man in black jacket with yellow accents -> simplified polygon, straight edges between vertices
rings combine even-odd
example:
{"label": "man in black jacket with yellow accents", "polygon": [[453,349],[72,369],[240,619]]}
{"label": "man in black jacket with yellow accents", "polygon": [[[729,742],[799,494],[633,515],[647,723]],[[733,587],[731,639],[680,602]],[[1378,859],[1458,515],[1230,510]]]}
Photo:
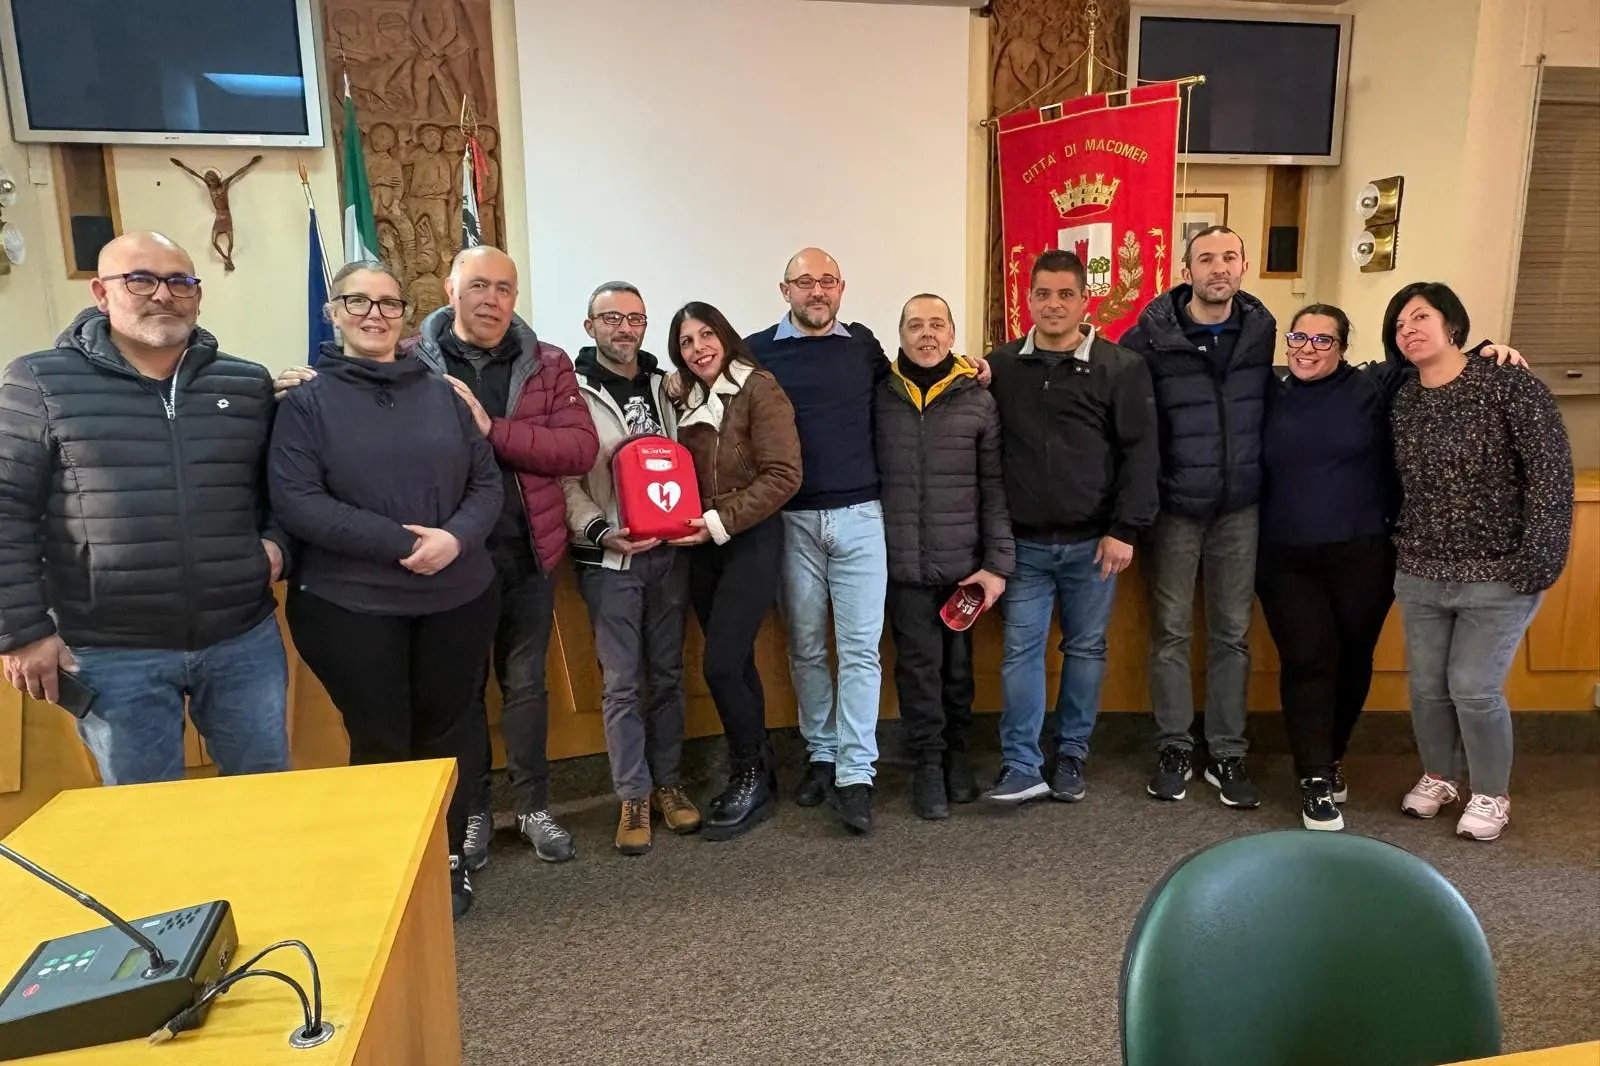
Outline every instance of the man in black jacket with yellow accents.
{"label": "man in black jacket with yellow accents", "polygon": [[971,631],[949,629],[941,619],[940,609],[961,585],[974,586],[987,608],[1001,595],[1015,560],[1002,473],[999,416],[994,399],[978,382],[978,369],[952,353],[954,326],[947,302],[927,293],[912,297],[901,310],[899,353],[876,390],[875,447],[880,474],[888,564],[887,613],[896,648],[895,679],[906,745],[917,762],[912,790],[915,814],[928,820],[949,817],[948,802],[971,802],[976,792],[966,754],[974,695]]}
{"label": "man in black jacket with yellow accents", "polygon": [[[1016,541],[1016,568],[1000,603],[1005,623],[1001,775],[984,799],[1001,804],[1019,804],[1048,795],[1071,803],[1085,797],[1084,764],[1098,709],[1106,656],[1106,631],[1115,597],[1116,576],[1131,563],[1135,542],[1155,518],[1157,506],[1158,441],[1151,381],[1145,363],[1136,355],[1103,339],[1084,320],[1088,299],[1085,265],[1071,251],[1051,250],[1037,258],[1030,277],[1029,306],[1034,325],[1025,338],[999,348],[989,356],[993,377],[990,389],[1000,409],[1008,502]],[[1045,714],[1045,646],[1058,600],[1065,656],[1056,701],[1057,758],[1047,783],[1040,740]]]}
{"label": "man in black jacket with yellow accents", "polygon": [[159,233],[128,233],[105,245],[91,287],[97,306],[82,312],[53,349],[19,358],[6,367],[0,390],[0,654],[7,680],[35,698],[58,701],[65,671],[97,693],[78,727],[107,785],[183,778],[185,707],[223,774],[281,771],[289,766],[285,718],[288,673],[270,585],[282,574],[290,541],[269,516],[264,459],[273,415],[271,377],[263,366],[222,354],[210,333],[196,327],[202,290],[187,252]]}

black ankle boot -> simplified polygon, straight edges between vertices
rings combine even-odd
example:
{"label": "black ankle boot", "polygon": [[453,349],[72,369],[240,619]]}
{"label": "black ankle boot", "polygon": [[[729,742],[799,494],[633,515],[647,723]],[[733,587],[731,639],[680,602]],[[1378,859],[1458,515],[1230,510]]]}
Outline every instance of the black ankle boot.
{"label": "black ankle boot", "polygon": [[744,833],[768,818],[775,812],[776,798],[770,787],[770,774],[758,761],[732,767],[727,788],[711,802],[702,829],[703,835],[709,840],[726,840]]}
{"label": "black ankle boot", "polygon": [[932,759],[923,758],[915,768],[912,787],[913,808],[917,817],[928,820],[946,819],[950,815],[949,800],[942,761],[936,757]]}
{"label": "black ankle boot", "polygon": [[949,801],[958,804],[973,803],[977,798],[979,792],[974,774],[965,751],[947,750],[944,756],[945,785]]}

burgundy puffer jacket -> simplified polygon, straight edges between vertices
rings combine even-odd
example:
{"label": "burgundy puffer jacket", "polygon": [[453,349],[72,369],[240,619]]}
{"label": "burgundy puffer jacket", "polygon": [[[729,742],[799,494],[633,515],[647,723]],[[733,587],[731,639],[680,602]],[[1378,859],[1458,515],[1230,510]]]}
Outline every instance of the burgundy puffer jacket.
{"label": "burgundy puffer jacket", "polygon": [[[557,346],[541,341],[519,316],[513,316],[510,332],[520,341],[521,352],[512,365],[508,412],[488,412],[493,420],[489,438],[499,465],[516,473],[541,568],[548,573],[567,551],[568,541],[564,497],[557,478],[586,474],[594,464],[599,440],[568,355]],[[453,328],[453,313],[447,306],[427,316],[410,342],[419,358],[439,373],[447,373],[438,342],[442,330]]]}

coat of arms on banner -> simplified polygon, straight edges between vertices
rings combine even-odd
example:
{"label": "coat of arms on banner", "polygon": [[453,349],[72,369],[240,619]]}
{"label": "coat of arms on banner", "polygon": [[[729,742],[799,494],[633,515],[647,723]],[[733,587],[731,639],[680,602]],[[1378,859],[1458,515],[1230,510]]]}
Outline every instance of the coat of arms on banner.
{"label": "coat of arms on banner", "polygon": [[1033,111],[1000,119],[999,151],[1003,237],[1007,250],[1006,324],[1011,339],[1021,336],[1031,324],[1026,301],[1027,273],[1042,252],[1057,249],[1074,252],[1086,267],[1091,321],[1109,337],[1118,338],[1162,287],[1175,182],[1178,104],[1176,85],[1168,83],[1117,95],[1127,101],[1112,107],[1106,95],[1076,98],[1063,104],[1060,117],[1046,121]]}

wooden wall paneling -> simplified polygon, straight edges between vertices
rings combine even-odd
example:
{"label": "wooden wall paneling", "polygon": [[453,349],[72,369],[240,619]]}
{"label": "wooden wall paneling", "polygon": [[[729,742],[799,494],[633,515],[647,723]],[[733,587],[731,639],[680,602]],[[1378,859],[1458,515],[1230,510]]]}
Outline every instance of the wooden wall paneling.
{"label": "wooden wall paneling", "polygon": [[1600,472],[1591,471],[1581,475],[1568,563],[1562,577],[1548,592],[1528,631],[1527,643],[1529,668],[1536,671],[1600,671]]}
{"label": "wooden wall paneling", "polygon": [[[1087,8],[1093,0],[993,0],[990,6],[992,22],[990,37],[990,100],[994,115],[1005,114],[1025,106],[1039,106],[1071,99],[1084,94],[1086,74],[1082,60],[1088,44]],[[1126,70],[1129,0],[1098,0],[1099,20],[1096,41],[1096,91],[1121,88],[1122,81],[1112,70]],[[991,195],[989,231],[987,338],[990,347],[1006,338],[1004,322],[1005,256],[1002,244],[998,191]],[[991,136],[989,167],[995,168],[994,141]]]}
{"label": "wooden wall paneling", "polygon": [[[504,231],[496,93],[489,0],[324,0],[327,84],[340,87],[347,73],[358,115],[382,258],[399,273],[411,307],[408,328],[445,303],[444,282],[460,242],[459,194],[465,141],[459,127],[463,94],[469,97],[479,120],[478,138],[487,158],[488,172],[479,206],[485,244],[501,245]],[[342,159],[342,92],[329,92],[330,126],[338,159]]]}
{"label": "wooden wall paneling", "polygon": [[8,685],[0,685],[0,794],[15,793],[21,791],[23,779],[23,697],[20,691]]}

